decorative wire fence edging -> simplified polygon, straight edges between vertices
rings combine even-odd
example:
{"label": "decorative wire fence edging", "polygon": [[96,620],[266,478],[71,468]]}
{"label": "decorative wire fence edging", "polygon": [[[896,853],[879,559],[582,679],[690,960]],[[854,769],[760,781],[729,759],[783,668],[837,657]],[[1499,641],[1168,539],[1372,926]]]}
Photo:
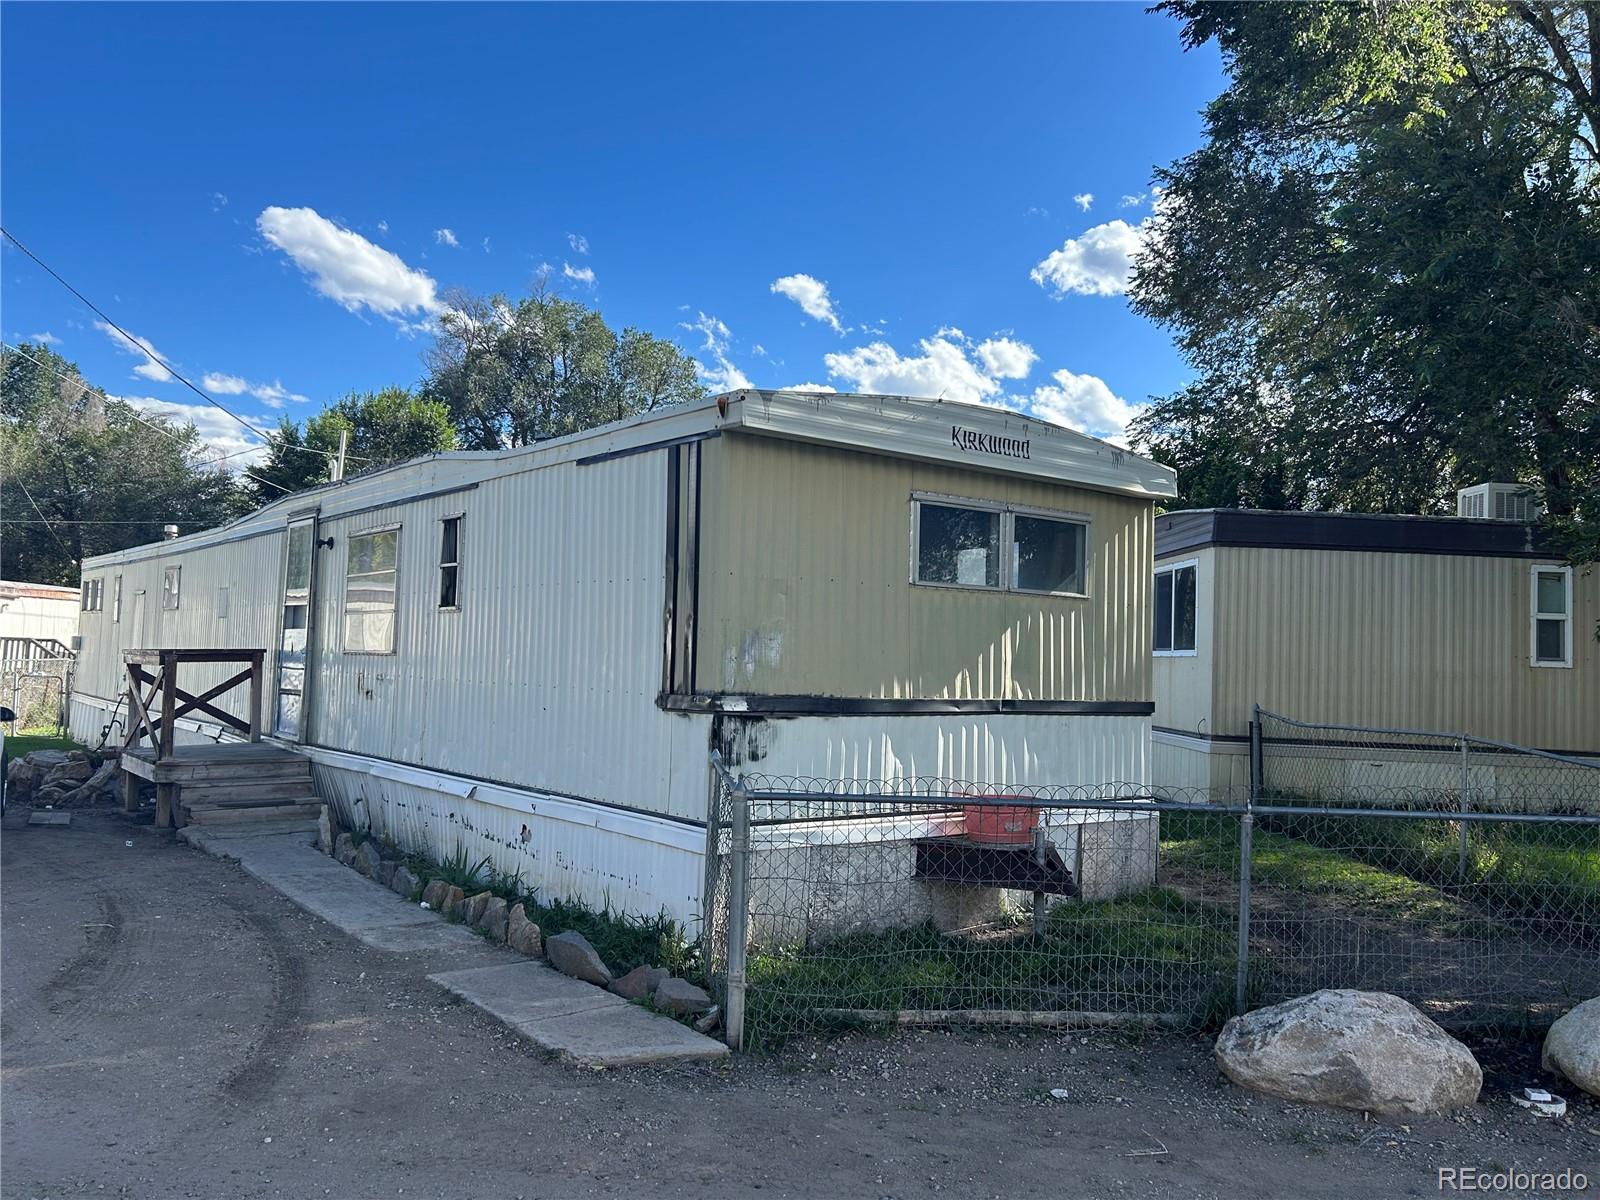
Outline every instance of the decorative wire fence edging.
{"label": "decorative wire fence edging", "polygon": [[1600,989],[1600,816],[1593,811],[1510,811],[1502,804],[1463,811],[1428,789],[1368,790],[1351,802],[1263,795],[1263,789],[1201,790],[1157,798],[1140,784],[1064,787],[978,785],[941,779],[833,780],[729,776],[716,759],[707,858],[704,955],[735,1049],[855,1025],[957,1023],[1073,1027],[1126,1024],[1208,1029],[1238,1011],[1330,986],[1389,991],[1408,998],[1445,1026],[1538,1026]]}

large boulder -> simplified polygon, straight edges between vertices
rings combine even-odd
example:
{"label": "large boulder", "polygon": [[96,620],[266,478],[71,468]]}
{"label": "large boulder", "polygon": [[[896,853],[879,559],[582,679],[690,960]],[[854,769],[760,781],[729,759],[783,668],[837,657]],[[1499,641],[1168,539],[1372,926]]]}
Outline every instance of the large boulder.
{"label": "large boulder", "polygon": [[317,846],[322,853],[332,856],[334,848],[334,842],[338,832],[337,822],[329,805],[323,804],[320,809],[318,823],[318,833]]}
{"label": "large boulder", "polygon": [[1545,1070],[1557,1073],[1585,1092],[1600,1098],[1600,996],[1580,1003],[1556,1021],[1548,1032],[1543,1045],[1542,1060]]}
{"label": "large boulder", "polygon": [[354,866],[356,857],[357,849],[353,836],[348,833],[340,833],[337,837],[335,843],[335,856],[338,862],[347,866]]}
{"label": "large boulder", "polygon": [[453,885],[447,885],[443,897],[441,910],[446,917],[451,920],[461,920],[465,918],[465,908],[468,902],[461,887]]}
{"label": "large boulder", "polygon": [[583,935],[575,931],[569,931],[545,939],[544,948],[550,963],[565,974],[603,987],[609,984],[612,978],[612,973],[592,946]]}
{"label": "large boulder", "polygon": [[119,771],[118,765],[114,758],[103,762],[85,782],[62,798],[62,803],[68,806],[93,804],[112,799],[115,793]]}
{"label": "large boulder", "polygon": [[486,908],[491,900],[495,898],[491,892],[484,890],[467,898],[461,911],[461,918],[468,926],[477,928]]}
{"label": "large boulder", "polygon": [[45,786],[61,786],[70,787],[87,781],[94,773],[95,767],[86,757],[72,758],[50,769],[44,780]]}
{"label": "large boulder", "polygon": [[1236,1084],[1291,1100],[1329,1105],[1387,1115],[1441,1114],[1475,1103],[1482,1084],[1482,1071],[1470,1051],[1406,1001],[1390,994],[1331,988],[1236,1017],[1228,1021],[1216,1043],[1215,1058],[1222,1073]]}
{"label": "large boulder", "polygon": [[540,927],[528,918],[523,905],[519,903],[509,909],[506,940],[511,949],[530,958],[538,958],[542,956],[542,941]]}

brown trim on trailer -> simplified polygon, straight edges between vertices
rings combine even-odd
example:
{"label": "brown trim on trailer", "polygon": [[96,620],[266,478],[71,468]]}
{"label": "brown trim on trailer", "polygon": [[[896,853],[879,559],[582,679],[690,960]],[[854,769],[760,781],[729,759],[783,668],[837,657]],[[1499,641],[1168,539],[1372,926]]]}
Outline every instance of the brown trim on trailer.
{"label": "brown trim on trailer", "polygon": [[1238,547],[1523,558],[1559,558],[1537,525],[1519,522],[1452,517],[1234,509],[1200,509],[1163,513],[1155,519],[1155,558],[1159,560],[1211,547]]}
{"label": "brown trim on trailer", "polygon": [[657,704],[667,711],[772,717],[839,715],[874,715],[899,716],[963,714],[1013,714],[1150,716],[1154,711],[1153,701],[1012,700],[1008,699],[912,699],[839,697],[816,695],[732,695],[714,694],[692,695],[668,693],[658,697]]}

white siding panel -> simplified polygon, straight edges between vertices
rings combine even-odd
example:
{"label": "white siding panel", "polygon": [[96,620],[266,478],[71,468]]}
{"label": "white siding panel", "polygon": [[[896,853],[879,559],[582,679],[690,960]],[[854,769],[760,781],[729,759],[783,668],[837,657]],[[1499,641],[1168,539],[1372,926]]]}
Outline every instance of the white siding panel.
{"label": "white siding panel", "polygon": [[764,774],[804,776],[827,780],[870,780],[934,777],[984,783],[1072,786],[1127,784],[1143,787],[1149,782],[1150,720],[1141,716],[1005,714],[969,715],[811,717],[753,722],[729,743],[730,770]]}
{"label": "white siding panel", "polygon": [[[486,481],[478,488],[324,521],[319,536],[334,538],[334,549],[320,551],[311,730],[315,744],[446,771],[697,820],[704,819],[709,717],[665,713],[655,703],[660,684],[665,576],[664,453],[651,452],[586,466],[566,463]],[[400,524],[395,654],[345,654],[341,647],[346,546],[352,533]],[[459,612],[437,608],[440,519],[463,513]]]}

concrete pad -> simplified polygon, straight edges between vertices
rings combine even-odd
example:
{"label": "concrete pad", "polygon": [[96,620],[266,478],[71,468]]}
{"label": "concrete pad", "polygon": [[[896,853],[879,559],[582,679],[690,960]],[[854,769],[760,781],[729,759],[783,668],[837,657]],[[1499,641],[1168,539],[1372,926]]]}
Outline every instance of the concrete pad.
{"label": "concrete pad", "polygon": [[525,962],[430,974],[427,978],[476,1006],[536,1044],[590,1067],[612,1067],[667,1062],[704,1061],[726,1057],[729,1047],[664,1016],[632,1004],[600,988],[575,980],[539,963]]}
{"label": "concrete pad", "polygon": [[237,861],[246,872],[369,947],[394,952],[439,952],[480,961],[491,948],[465,927],[449,923],[314,849],[314,834],[302,830],[282,831],[272,836],[190,826],[180,831],[179,837],[209,854]]}

